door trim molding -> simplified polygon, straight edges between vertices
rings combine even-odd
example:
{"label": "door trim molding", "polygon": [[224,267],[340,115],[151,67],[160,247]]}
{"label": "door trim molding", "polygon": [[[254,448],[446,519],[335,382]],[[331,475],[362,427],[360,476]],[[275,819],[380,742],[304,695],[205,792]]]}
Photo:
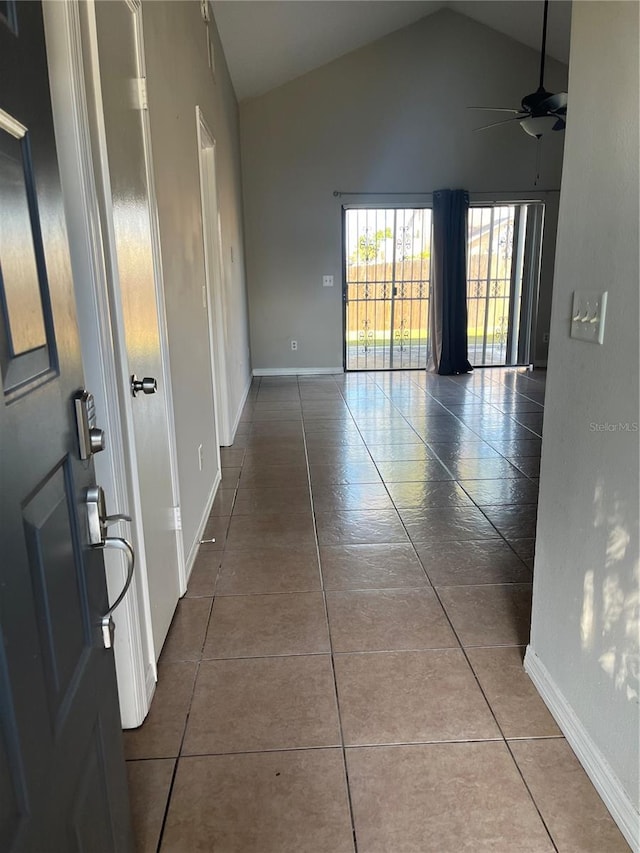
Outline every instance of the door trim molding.
{"label": "door trim molding", "polygon": [[[149,109],[147,104],[142,113],[143,140],[149,207],[151,238],[160,345],[160,352],[163,369],[163,384],[165,407],[169,438],[169,456],[174,507],[181,507],[176,431],[175,422],[166,302],[165,298],[160,226],[152,149]],[[140,0],[125,0],[135,18],[137,56],[140,76],[146,80],[146,72],[142,15],[142,5]],[[187,588],[187,571],[182,526],[175,528],[180,594],[184,595]]]}
{"label": "door trim molding", "polygon": [[[96,475],[107,492],[110,512],[128,512],[135,503],[135,486],[126,473],[131,463],[127,455],[125,435],[127,416],[120,389],[119,372],[114,345],[114,319],[108,292],[96,181],[93,163],[85,84],[79,0],[66,0],[58,3],[43,3],[43,9],[55,130],[68,231],[78,238],[70,241],[81,342],[84,367],[104,427],[108,437],[108,448],[95,458]],[[137,572],[135,583],[114,615],[116,625],[115,657],[123,728],[139,726],[148,712],[157,672],[148,632],[143,632],[143,622],[150,617],[147,582],[143,572]],[[105,558],[110,598],[122,585],[126,572],[124,559],[118,552],[110,552]],[[139,544],[141,532],[134,523],[135,539]]]}
{"label": "door trim molding", "polygon": [[[216,159],[216,140],[205,119],[200,106],[196,105],[196,124],[203,241],[205,268],[206,292],[211,366],[213,386],[216,429],[219,445],[228,446],[234,441],[231,432],[227,363],[224,343],[225,331],[223,319],[225,315],[224,280],[224,272],[222,264],[222,237],[220,229],[217,164]],[[213,172],[214,192],[206,193],[205,174],[207,152],[209,152],[210,166]],[[208,211],[211,202],[214,207],[214,222],[210,222]]]}

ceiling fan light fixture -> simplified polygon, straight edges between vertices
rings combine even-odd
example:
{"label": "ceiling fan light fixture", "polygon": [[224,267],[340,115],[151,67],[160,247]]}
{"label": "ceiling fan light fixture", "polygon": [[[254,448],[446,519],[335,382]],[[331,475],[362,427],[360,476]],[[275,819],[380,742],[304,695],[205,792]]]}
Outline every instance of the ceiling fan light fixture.
{"label": "ceiling fan light fixture", "polygon": [[554,129],[558,120],[557,116],[551,115],[544,115],[542,116],[532,116],[524,118],[520,121],[520,125],[526,133],[535,138],[539,139],[545,133]]}

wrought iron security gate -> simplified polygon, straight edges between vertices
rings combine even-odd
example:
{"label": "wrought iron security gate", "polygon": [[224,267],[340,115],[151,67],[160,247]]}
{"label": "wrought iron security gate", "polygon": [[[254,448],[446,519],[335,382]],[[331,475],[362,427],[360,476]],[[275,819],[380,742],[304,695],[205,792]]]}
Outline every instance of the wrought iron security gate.
{"label": "wrought iron security gate", "polygon": [[352,370],[424,369],[427,363],[429,340],[429,301],[431,258],[431,210],[426,208],[350,208],[345,210],[345,237],[344,242],[345,264],[344,291],[345,313],[345,369]]}
{"label": "wrought iron security gate", "polygon": [[539,281],[539,270],[544,206],[540,203],[510,204],[475,205],[470,208],[467,253],[468,358],[472,366],[489,366],[525,364],[531,360],[531,328]]}

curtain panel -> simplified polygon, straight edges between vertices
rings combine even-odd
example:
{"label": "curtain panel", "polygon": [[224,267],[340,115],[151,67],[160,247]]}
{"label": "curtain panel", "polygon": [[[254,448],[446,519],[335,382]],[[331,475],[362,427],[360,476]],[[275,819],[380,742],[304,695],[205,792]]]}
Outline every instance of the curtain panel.
{"label": "curtain panel", "polygon": [[467,353],[467,275],[466,266],[469,198],[467,191],[445,189],[433,193],[433,228],[430,330],[431,345],[428,369],[442,375],[466,373],[472,370]]}

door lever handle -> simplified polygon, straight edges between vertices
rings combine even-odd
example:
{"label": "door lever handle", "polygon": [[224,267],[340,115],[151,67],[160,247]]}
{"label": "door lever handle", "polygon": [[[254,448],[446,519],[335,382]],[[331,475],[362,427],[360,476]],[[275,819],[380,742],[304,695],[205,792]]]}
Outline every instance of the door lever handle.
{"label": "door lever handle", "polygon": [[115,624],[112,617],[113,612],[123,600],[130,586],[133,577],[135,565],[135,553],[132,545],[125,539],[118,537],[106,537],[101,544],[94,546],[105,549],[110,548],[121,550],[125,555],[127,559],[127,574],[125,583],[120,593],[101,618],[101,627],[104,647],[108,649],[113,647]]}
{"label": "door lever handle", "polygon": [[111,524],[121,521],[125,521],[129,522],[133,519],[128,515],[119,513],[117,514],[107,515],[105,497],[103,489],[96,485],[87,489],[86,497],[89,545],[94,546],[98,546],[102,545],[106,535],[107,527]]}
{"label": "door lever handle", "polygon": [[118,513],[117,514],[107,515],[102,521],[102,526],[106,527],[111,524],[116,523],[120,521],[131,522],[132,520],[131,516],[126,514]]}

